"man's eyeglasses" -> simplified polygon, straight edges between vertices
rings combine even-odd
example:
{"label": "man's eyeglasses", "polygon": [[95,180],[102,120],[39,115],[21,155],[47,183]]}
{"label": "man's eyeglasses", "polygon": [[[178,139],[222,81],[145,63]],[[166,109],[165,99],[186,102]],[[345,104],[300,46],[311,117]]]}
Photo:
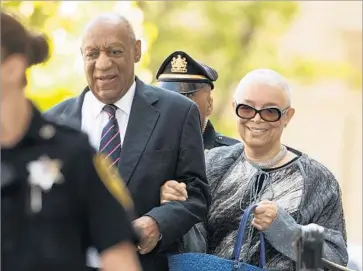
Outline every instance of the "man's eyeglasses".
{"label": "man's eyeglasses", "polygon": [[286,113],[289,108],[289,107],[286,108],[282,110],[280,108],[276,107],[271,107],[265,108],[258,110],[255,108],[251,106],[244,104],[237,104],[235,108],[235,112],[239,118],[248,120],[253,119],[258,113],[260,116],[262,120],[269,122],[275,122],[280,120],[282,116]]}

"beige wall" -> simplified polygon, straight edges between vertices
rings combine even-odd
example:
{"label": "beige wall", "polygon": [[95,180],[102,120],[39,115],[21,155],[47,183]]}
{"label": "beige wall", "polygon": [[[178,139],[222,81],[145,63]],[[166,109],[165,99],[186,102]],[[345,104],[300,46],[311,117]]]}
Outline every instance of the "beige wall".
{"label": "beige wall", "polygon": [[[362,245],[362,90],[351,90],[345,82],[330,79],[321,81],[312,86],[293,85],[293,105],[296,109],[296,113],[291,124],[284,133],[283,138],[285,143],[302,151],[326,165],[335,175],[341,186],[347,226],[348,238],[352,241]],[[348,63],[362,71],[362,3],[358,1],[299,1],[301,11],[280,43],[280,57],[287,58],[297,55],[324,61],[344,61]],[[229,108],[225,110],[231,118],[233,115]]]}
{"label": "beige wall", "polygon": [[292,54],[302,54],[308,57],[319,60],[336,61],[346,60],[351,61],[355,61],[359,60],[359,65],[361,68],[362,50],[362,1],[299,1],[300,11],[295,20],[280,43],[281,54],[288,56]]}
{"label": "beige wall", "polygon": [[361,92],[355,92],[343,91],[332,94],[331,87],[322,85],[311,88],[298,88],[294,89],[293,100],[293,104],[296,109],[296,113],[291,124],[284,133],[283,139],[285,143],[305,152],[314,158],[326,165],[334,174],[338,180],[341,186],[347,226],[348,238],[358,243],[362,243],[362,101]]}
{"label": "beige wall", "polygon": [[[343,82],[330,80],[310,87],[295,86],[293,90],[293,101],[297,111],[294,121],[286,131],[284,138],[286,142],[301,149],[328,166],[338,179],[342,188],[344,206],[347,224],[348,238],[353,241],[362,244],[362,94],[361,90],[352,90]],[[285,56],[300,54],[320,60],[333,61],[345,61],[362,72],[362,1],[300,1],[301,12],[281,42],[281,51]]]}

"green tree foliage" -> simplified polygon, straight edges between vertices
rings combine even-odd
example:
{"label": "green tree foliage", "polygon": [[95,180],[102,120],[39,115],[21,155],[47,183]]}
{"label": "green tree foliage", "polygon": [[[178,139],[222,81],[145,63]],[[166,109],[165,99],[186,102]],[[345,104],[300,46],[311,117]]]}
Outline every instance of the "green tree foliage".
{"label": "green tree foliage", "polygon": [[152,39],[152,47],[150,55],[150,63],[149,67],[154,74],[162,62],[172,51],[179,50],[186,51],[199,60],[215,68],[220,74],[213,94],[215,103],[214,104],[213,118],[218,130],[224,131],[228,134],[233,134],[234,124],[223,116],[226,111],[230,110],[232,97],[235,86],[245,73],[253,69],[264,67],[275,69],[287,77],[304,84],[309,84],[323,77],[344,77],[353,71],[348,65],[340,63],[321,63],[314,60],[298,57],[287,60],[279,55],[279,41],[299,11],[299,3],[291,1],[225,1],[221,2],[209,1],[205,2],[193,1],[141,1],[137,4],[144,11],[145,20],[144,25],[146,32]]}
{"label": "green tree foliage", "polygon": [[[1,7],[20,14],[23,21],[30,27],[48,34],[52,45],[53,57],[46,65],[33,68],[29,73],[29,86],[27,92],[32,99],[44,110],[64,99],[79,93],[86,84],[82,69],[74,69],[75,64],[82,67],[79,48],[79,39],[86,22],[101,12],[111,11],[123,13],[129,18],[138,22],[137,29],[142,23],[142,31],[136,31],[144,43],[144,54],[141,62],[137,66],[137,72],[140,77],[148,82],[155,81],[155,73],[162,62],[173,50],[185,50],[197,59],[213,67],[220,73],[214,93],[214,111],[213,118],[218,129],[230,134],[233,126],[223,115],[230,106],[231,98],[234,88],[243,75],[249,70],[261,67],[272,68],[291,78],[304,84],[312,83],[322,77],[342,77],[354,81],[357,77],[349,65],[340,63],[319,63],[312,59],[298,57],[286,60],[279,53],[279,41],[299,11],[299,3],[292,1],[141,1],[134,2],[122,1],[87,1],[83,2],[47,1],[3,1]],[[136,20],[137,15],[143,18]],[[65,13],[65,4],[68,9]],[[73,13],[68,11],[73,8]]]}
{"label": "green tree foliage", "polygon": [[[150,62],[150,69],[155,72],[162,61],[171,52],[178,49],[187,51],[201,61],[206,63],[218,70],[219,78],[216,84],[215,98],[214,118],[219,119],[226,108],[226,104],[230,104],[231,93],[235,85],[247,71],[259,67],[269,67],[285,72],[291,69],[279,61],[277,51],[277,42],[294,17],[298,9],[298,5],[292,2],[249,1],[229,2],[176,2],[172,1],[154,2],[137,2],[145,15],[145,23],[149,29],[155,29],[158,34],[153,44]],[[152,22],[156,27],[149,26]]]}

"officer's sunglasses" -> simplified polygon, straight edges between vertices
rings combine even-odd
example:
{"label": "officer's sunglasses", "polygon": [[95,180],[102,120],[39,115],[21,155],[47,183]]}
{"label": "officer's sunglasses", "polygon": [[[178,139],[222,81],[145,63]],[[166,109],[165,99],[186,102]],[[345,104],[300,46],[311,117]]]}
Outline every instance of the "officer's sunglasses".
{"label": "officer's sunglasses", "polygon": [[239,118],[248,120],[253,119],[258,113],[260,116],[262,120],[269,122],[275,122],[280,120],[282,116],[286,113],[289,108],[289,107],[286,108],[282,110],[280,108],[276,107],[271,107],[265,108],[258,110],[255,108],[251,106],[244,104],[236,104],[235,110],[236,114]]}

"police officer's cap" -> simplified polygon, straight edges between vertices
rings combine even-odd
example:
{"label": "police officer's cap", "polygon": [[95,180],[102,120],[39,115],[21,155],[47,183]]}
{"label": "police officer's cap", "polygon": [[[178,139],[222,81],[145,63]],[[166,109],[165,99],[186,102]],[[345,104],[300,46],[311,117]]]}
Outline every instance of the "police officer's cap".
{"label": "police officer's cap", "polygon": [[182,51],[175,51],[164,60],[157,73],[156,78],[159,86],[166,89],[176,91],[185,94],[192,93],[198,91],[203,85],[203,83],[209,84],[213,90],[214,86],[213,82],[217,80],[218,74],[215,70],[207,65],[195,60],[190,56],[186,53]]}

